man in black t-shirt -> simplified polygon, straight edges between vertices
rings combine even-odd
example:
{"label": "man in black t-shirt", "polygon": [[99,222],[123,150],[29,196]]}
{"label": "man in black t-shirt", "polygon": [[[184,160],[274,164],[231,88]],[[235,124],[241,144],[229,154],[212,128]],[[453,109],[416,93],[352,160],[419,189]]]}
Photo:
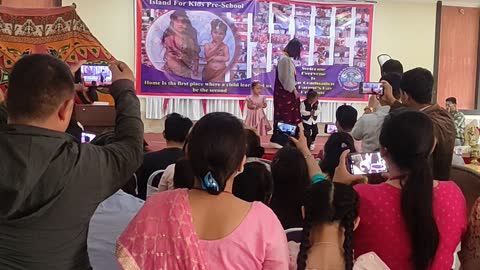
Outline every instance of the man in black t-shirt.
{"label": "man in black t-shirt", "polygon": [[[175,163],[179,158],[184,157],[183,147],[187,136],[193,124],[191,120],[176,113],[172,113],[167,116],[165,122],[165,129],[163,133],[167,145],[165,149],[158,151],[145,154],[143,164],[137,172],[138,182],[138,197],[145,200],[147,195],[147,185],[148,179],[152,173],[158,170],[163,170],[170,165]],[[158,187],[158,180],[152,183],[152,186]]]}

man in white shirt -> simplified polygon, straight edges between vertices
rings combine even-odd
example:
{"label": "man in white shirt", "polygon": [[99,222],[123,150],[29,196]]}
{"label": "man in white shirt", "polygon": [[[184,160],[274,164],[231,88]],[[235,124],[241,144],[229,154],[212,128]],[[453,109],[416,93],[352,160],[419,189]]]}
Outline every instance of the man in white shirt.
{"label": "man in white shirt", "polygon": [[[389,113],[390,107],[385,99],[381,96],[372,96],[369,102],[369,106],[365,110],[365,114],[358,119],[352,131],[352,135],[355,140],[362,141],[362,152],[373,152],[379,150],[379,137],[384,120]],[[394,97],[398,99],[400,95],[400,87],[401,75],[396,73],[388,73],[382,77],[381,81],[386,81],[391,85],[392,85]]]}
{"label": "man in white shirt", "polygon": [[307,94],[307,98],[300,104],[300,111],[302,118],[305,136],[306,136],[308,145],[312,151],[315,147],[314,143],[318,133],[318,127],[317,125],[320,112],[318,98],[318,93],[313,90],[309,90]]}

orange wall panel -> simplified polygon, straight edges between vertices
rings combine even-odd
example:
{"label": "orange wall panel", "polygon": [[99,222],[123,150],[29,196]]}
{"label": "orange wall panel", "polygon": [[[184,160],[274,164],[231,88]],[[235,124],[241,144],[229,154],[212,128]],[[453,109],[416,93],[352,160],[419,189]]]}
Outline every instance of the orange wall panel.
{"label": "orange wall panel", "polygon": [[443,6],[441,16],[438,80],[437,93],[437,102],[442,105],[449,96],[457,97],[459,109],[474,109],[476,97],[475,92],[477,68],[477,60],[479,33],[480,15],[480,8],[470,8]]}

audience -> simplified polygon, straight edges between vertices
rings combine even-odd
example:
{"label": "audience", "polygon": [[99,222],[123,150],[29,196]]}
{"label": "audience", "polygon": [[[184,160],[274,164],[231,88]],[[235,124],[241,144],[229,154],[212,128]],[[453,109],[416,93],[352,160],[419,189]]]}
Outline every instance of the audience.
{"label": "audience", "polygon": [[259,136],[254,130],[250,129],[245,129],[246,143],[246,155],[247,159],[246,161],[247,163],[254,162],[260,162],[266,166],[269,171],[271,170],[270,166],[271,165],[263,160],[262,159],[265,151],[263,147],[261,145],[261,140]]}
{"label": "audience", "polygon": [[[343,269],[350,270],[354,268],[354,254],[353,245],[354,231],[357,227],[360,221],[358,217],[358,196],[352,187],[342,184],[329,181],[324,181],[313,184],[307,191],[304,202],[304,210],[305,216],[303,230],[303,237],[301,243],[289,242],[290,258],[290,270],[319,269]],[[355,263],[355,269],[388,269],[380,259],[373,253],[369,253],[359,257]]]}
{"label": "audience", "polygon": [[[385,118],[389,113],[390,107],[384,97],[385,96],[371,96],[374,98],[378,98],[380,106],[374,110],[372,107],[369,107],[371,113],[366,113],[358,119],[352,131],[352,134],[355,140],[362,141],[362,152],[373,152],[379,150],[379,137],[382,125]],[[393,96],[398,100],[400,96],[400,86],[401,76],[397,73],[387,73],[382,76],[381,81],[386,81],[393,87]]]}
{"label": "audience", "polygon": [[[303,221],[301,210],[303,200],[306,188],[310,185],[311,181],[308,170],[307,164],[303,155],[297,148],[291,147],[284,147],[277,152],[272,162],[272,175],[274,183],[274,190],[270,206],[277,216],[282,224],[284,229],[302,227]],[[307,145],[305,140],[305,147]]]}
{"label": "audience", "polygon": [[265,165],[259,162],[251,162],[245,164],[243,172],[236,177],[233,183],[233,194],[237,197],[241,199],[249,202],[258,201],[262,202],[267,205],[269,205],[272,196],[273,190],[273,180],[272,176],[270,172]]}
{"label": "audience", "polygon": [[434,78],[430,71],[422,68],[415,68],[403,74],[400,87],[401,91],[401,104],[394,98],[392,88],[388,83],[384,83],[385,93],[385,98],[392,107],[406,106],[423,112],[429,116],[433,123],[434,129],[434,135],[436,139],[436,146],[432,155],[433,171],[435,180],[450,180],[450,169],[452,160],[456,134],[455,126],[451,115],[437,104],[432,104],[432,98]]}
{"label": "audience", "polygon": [[[379,255],[392,270],[399,269],[451,269],[453,262],[453,254],[466,228],[466,204],[464,196],[456,184],[452,182],[434,180],[429,160],[435,144],[434,127],[430,118],[421,112],[405,110],[399,110],[386,119],[383,125],[380,137],[381,152],[389,168],[390,177],[387,182],[376,185],[355,185],[355,190],[359,193],[360,203],[359,213],[361,222],[355,233],[355,251],[359,254],[372,251]],[[342,181],[344,173],[337,171],[333,181]]]}
{"label": "audience", "polygon": [[173,183],[173,187],[174,189],[183,188],[191,189],[194,185],[194,181],[195,177],[192,170],[190,163],[186,158],[182,158],[173,165],[170,166],[174,166],[174,174],[172,178]]}
{"label": "audience", "polygon": [[358,114],[356,109],[349,105],[342,105],[337,109],[336,114],[336,122],[337,130],[340,132],[345,132],[351,134],[352,130],[354,127],[356,123]]}
{"label": "audience", "polygon": [[[144,162],[137,172],[138,182],[138,193],[140,198],[145,200],[147,196],[147,184],[149,178],[155,171],[164,170],[170,165],[175,163],[180,158],[184,157],[185,154],[183,148],[188,134],[193,124],[191,120],[176,113],[168,114],[165,121],[165,128],[163,134],[166,141],[166,148],[159,151],[147,153],[144,157]],[[159,187],[159,183],[160,177],[157,180],[150,184],[155,187]]]}
{"label": "audience", "polygon": [[0,131],[0,150],[3,154],[2,165],[2,177],[0,187],[0,265],[8,269],[91,269],[87,251],[87,235],[90,218],[100,202],[109,197],[122,187],[140,164],[142,156],[143,125],[140,116],[140,104],[134,90],[133,73],[125,63],[117,62],[110,64],[114,80],[110,90],[116,104],[116,118],[115,141],[111,144],[102,147],[90,144],[80,144],[71,136],[65,133],[70,120],[73,108],[74,88],[73,76],[68,66],[60,60],[48,55],[33,54],[20,58],[9,75],[9,90],[6,102],[9,119],[8,129]]}
{"label": "audience", "polygon": [[393,59],[388,59],[381,67],[381,71],[382,77],[386,75],[386,74],[395,73],[402,75],[403,73],[403,66],[400,61]]}
{"label": "audience", "polygon": [[456,131],[455,144],[457,146],[459,146],[464,145],[465,139],[465,131],[466,121],[465,117],[463,113],[458,111],[457,104],[457,100],[455,97],[451,97],[446,99],[446,107],[447,111],[451,114],[454,121]]}
{"label": "audience", "polygon": [[353,138],[348,133],[342,132],[336,132],[338,133],[331,134],[324,146],[323,152],[323,156],[321,160],[320,166],[322,171],[332,180],[335,172],[335,170],[339,164],[339,159],[342,153],[346,150],[350,150],[351,154],[357,151],[356,150]]}
{"label": "audience", "polygon": [[225,113],[212,113],[203,117],[192,129],[186,151],[195,179],[194,188],[190,190],[182,189],[159,193],[149,198],[145,205],[120,237],[118,243],[117,256],[121,265],[126,269],[130,266],[140,269],[207,269],[227,269],[288,269],[288,251],[285,234],[280,223],[271,210],[260,202],[249,203],[237,198],[231,194],[234,178],[243,171],[246,146],[242,123],[232,115]]}

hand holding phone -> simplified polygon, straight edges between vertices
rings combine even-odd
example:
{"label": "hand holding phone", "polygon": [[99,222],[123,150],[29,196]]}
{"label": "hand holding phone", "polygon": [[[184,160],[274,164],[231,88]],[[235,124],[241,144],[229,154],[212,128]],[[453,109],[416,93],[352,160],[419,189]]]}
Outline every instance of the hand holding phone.
{"label": "hand holding phone", "polygon": [[132,81],[134,81],[134,77],[133,72],[128,66],[128,65],[123,62],[119,61],[116,61],[111,63],[109,67],[112,73],[112,82],[114,82],[119,80],[126,79]]}
{"label": "hand holding phone", "polygon": [[380,152],[371,152],[367,153],[353,153],[349,154],[347,160],[349,171],[354,175],[360,175],[379,174],[388,172],[385,160],[381,156]]}
{"label": "hand holding phone", "polygon": [[360,94],[377,95],[382,96],[384,93],[384,88],[382,83],[380,82],[362,82],[360,83],[359,92]]}

